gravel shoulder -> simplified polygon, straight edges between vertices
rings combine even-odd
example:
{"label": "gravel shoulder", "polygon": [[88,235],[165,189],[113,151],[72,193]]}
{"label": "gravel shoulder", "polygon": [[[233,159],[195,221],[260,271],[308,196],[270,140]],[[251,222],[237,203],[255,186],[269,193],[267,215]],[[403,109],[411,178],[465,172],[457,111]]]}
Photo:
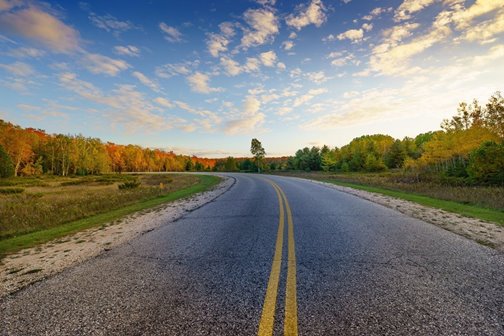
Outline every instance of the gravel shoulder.
{"label": "gravel shoulder", "polygon": [[104,225],[61,238],[33,248],[25,249],[4,258],[0,263],[0,298],[17,291],[30,284],[39,281],[108,251],[156,228],[177,220],[186,214],[214,200],[228,190],[235,182],[235,178],[219,175],[224,180],[211,190],[183,199],[160,206],[139,212]]}
{"label": "gravel shoulder", "polygon": [[399,199],[389,196],[351,188],[314,180],[304,179],[306,180],[353,195],[393,209],[407,215],[435,225],[457,234],[473,240],[479,243],[493,248],[500,252],[504,252],[504,228],[494,223],[488,222],[478,219],[466,217],[439,209],[427,207],[413,202]]}

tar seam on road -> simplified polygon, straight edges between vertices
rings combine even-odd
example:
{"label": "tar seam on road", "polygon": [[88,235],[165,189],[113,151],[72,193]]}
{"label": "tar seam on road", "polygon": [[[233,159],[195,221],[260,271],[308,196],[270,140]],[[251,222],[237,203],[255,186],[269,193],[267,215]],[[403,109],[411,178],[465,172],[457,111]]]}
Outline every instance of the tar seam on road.
{"label": "tar seam on road", "polygon": [[[288,241],[287,276],[285,300],[285,308],[284,335],[294,336],[298,334],[297,317],[296,271],[296,263],[294,233],[291,209],[284,193],[278,185],[270,180],[267,180],[273,187],[277,195],[279,204],[279,221],[277,237],[272,265],[263,306],[263,309],[259,325],[258,332],[258,336],[269,336],[273,334],[274,320],[279,281],[281,270],[285,217],[287,217],[288,227]],[[287,215],[284,215],[284,210]]]}

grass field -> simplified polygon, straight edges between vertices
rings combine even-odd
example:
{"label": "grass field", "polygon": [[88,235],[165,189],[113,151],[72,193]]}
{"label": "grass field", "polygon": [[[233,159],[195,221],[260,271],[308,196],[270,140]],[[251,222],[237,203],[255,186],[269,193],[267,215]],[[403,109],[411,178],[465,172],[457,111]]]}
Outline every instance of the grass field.
{"label": "grass field", "polygon": [[504,187],[488,187],[482,186],[476,187],[452,186],[429,183],[408,183],[400,181],[400,177],[392,174],[339,174],[316,172],[288,172],[281,175],[294,176],[322,181],[353,188],[382,194],[410,201],[427,206],[441,209],[466,216],[494,222],[504,227]]}
{"label": "grass field", "polygon": [[135,212],[188,196],[209,189],[221,180],[216,176],[200,175],[170,175],[146,174],[144,175],[106,175],[100,176],[63,178],[59,177],[21,178],[2,180],[1,190],[15,188],[23,191],[15,193],[0,193],[0,255],[45,242],[74,232],[105,223]]}

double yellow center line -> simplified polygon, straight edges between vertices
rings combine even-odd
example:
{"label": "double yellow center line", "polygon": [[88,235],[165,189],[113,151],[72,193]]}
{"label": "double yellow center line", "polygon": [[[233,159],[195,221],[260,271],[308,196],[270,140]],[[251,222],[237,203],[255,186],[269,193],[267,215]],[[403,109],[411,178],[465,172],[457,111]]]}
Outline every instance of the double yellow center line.
{"label": "double yellow center line", "polygon": [[298,335],[297,314],[296,274],[296,258],[295,251],[294,230],[291,210],[287,199],[284,193],[278,185],[270,180],[266,180],[272,185],[276,192],[278,198],[280,215],[274,256],[261,316],[258,332],[258,336],[269,336],[273,334],[275,311],[281,270],[285,222],[285,218],[287,218],[288,228],[288,242],[287,275],[285,301],[284,335]]}

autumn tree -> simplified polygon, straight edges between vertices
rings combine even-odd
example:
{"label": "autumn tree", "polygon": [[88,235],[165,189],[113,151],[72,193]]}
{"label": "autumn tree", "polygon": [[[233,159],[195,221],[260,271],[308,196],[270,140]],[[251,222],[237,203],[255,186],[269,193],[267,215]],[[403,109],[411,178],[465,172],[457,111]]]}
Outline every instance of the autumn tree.
{"label": "autumn tree", "polygon": [[254,137],[251,141],[251,147],[250,151],[254,157],[255,163],[259,173],[262,167],[262,162],[266,154],[265,150],[259,140],[255,138]]}

